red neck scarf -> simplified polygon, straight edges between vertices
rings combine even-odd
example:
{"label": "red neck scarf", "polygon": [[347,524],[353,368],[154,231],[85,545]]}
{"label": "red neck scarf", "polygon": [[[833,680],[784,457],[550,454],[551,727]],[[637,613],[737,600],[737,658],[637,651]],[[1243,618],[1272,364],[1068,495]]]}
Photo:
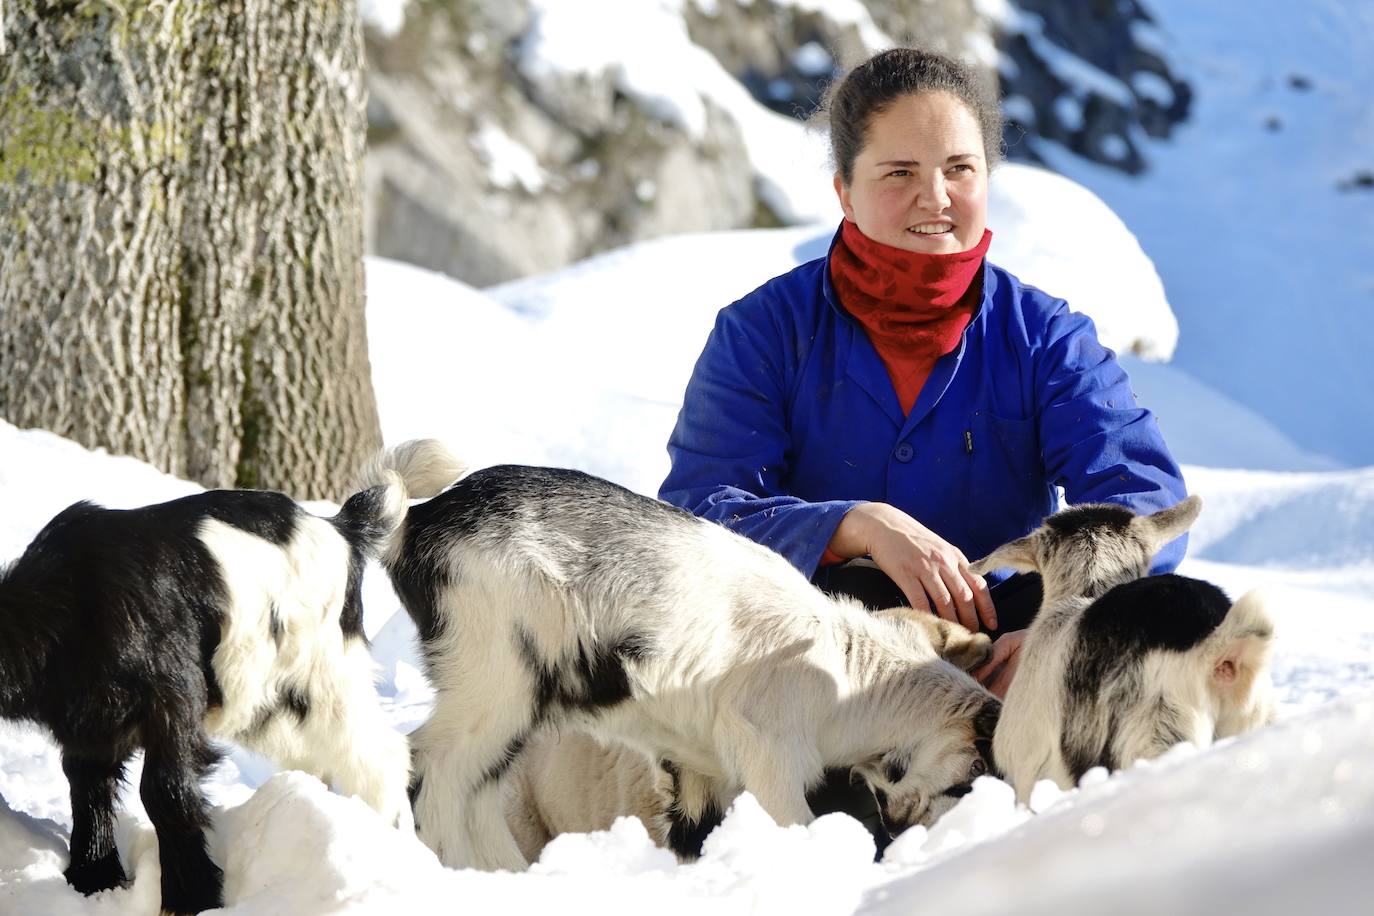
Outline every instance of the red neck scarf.
{"label": "red neck scarf", "polygon": [[976,282],[993,234],[987,229],[978,244],[966,251],[942,255],[908,251],[871,240],[846,218],[830,256],[829,269],[840,302],[853,317],[861,323],[888,369],[904,412],[908,414],[935,361],[955,349],[974,312],[982,286]]}
{"label": "red neck scarf", "polygon": [[946,254],[912,252],[877,242],[864,235],[853,221],[844,220],[839,238],[830,255],[830,272],[838,297],[847,311],[863,324],[872,340],[903,350],[932,352],[937,358],[953,350],[969,320],[975,303],[964,299],[979,271],[991,240],[991,231],[985,230],[979,243],[968,251]]}

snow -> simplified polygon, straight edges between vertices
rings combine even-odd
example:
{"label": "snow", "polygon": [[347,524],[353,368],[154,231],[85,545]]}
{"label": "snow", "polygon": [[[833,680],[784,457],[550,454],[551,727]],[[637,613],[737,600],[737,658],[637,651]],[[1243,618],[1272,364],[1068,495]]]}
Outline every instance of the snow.
{"label": "snow", "polygon": [[829,78],[833,73],[836,65],[829,51],[819,43],[815,41],[808,41],[795,51],[792,56],[792,62],[799,72],[810,77],[820,77]]}
{"label": "snow", "polygon": [[[1081,159],[1050,142],[1036,145],[1050,167],[1093,189],[1131,228],[1163,278],[1182,331],[1172,365],[1268,419],[1308,450],[1347,465],[1374,464],[1374,321],[1374,209],[1369,191],[1338,189],[1357,172],[1374,168],[1374,107],[1369,103],[1374,67],[1369,38],[1374,32],[1374,4],[1329,0],[1222,0],[1204,5],[1187,0],[1153,0],[1147,7],[1157,24],[1134,26],[1135,37],[1149,41],[1194,91],[1190,115],[1166,141],[1132,136],[1149,167],[1138,179]],[[1290,83],[1294,75],[1312,84],[1305,92]],[[1276,116],[1279,129],[1266,126]]]}
{"label": "snow", "polygon": [[791,7],[801,13],[821,14],[841,26],[850,26],[856,29],[861,40],[868,49],[875,51],[893,46],[896,42],[876,25],[867,7],[859,0],[774,0],[775,5]]}
{"label": "snow", "polygon": [[1038,57],[1044,62],[1052,74],[1069,87],[1083,94],[1095,93],[1128,109],[1132,107],[1134,102],[1130,89],[1122,81],[1063,48],[1044,34],[1044,18],[1033,12],[1018,9],[1009,4],[977,4],[984,18],[996,23],[1009,35],[1018,34],[1024,38]]}
{"label": "snow", "polygon": [[409,0],[358,0],[359,12],[362,22],[389,37],[399,33],[405,22],[405,10]]}
{"label": "snow", "polygon": [[512,138],[497,125],[485,122],[470,142],[488,167],[488,177],[494,186],[509,189],[518,185],[531,194],[539,191],[547,184],[548,176],[529,149]]}
{"label": "snow", "polygon": [[[518,65],[521,75],[536,85],[553,84],[571,77],[595,78],[608,75],[617,89],[660,120],[681,127],[694,141],[701,141],[707,132],[707,101],[736,122],[743,137],[760,196],[788,224],[839,217],[839,208],[829,184],[828,150],[821,134],[792,119],[772,112],[755,100],[708,51],[690,41],[680,3],[673,0],[590,0],[572,4],[557,0],[532,0],[533,23],[519,47]],[[858,25],[858,12],[847,6],[839,12]],[[815,5],[791,0],[805,10]],[[635,41],[622,41],[621,35],[635,35]],[[616,22],[615,30],[602,27],[606,22]]]}
{"label": "snow", "polygon": [[[706,110],[694,78],[682,79],[679,66],[692,73],[714,62],[705,51],[691,43],[679,10],[652,0],[609,0],[572,4],[555,0],[535,0],[530,4],[534,20],[522,43],[519,64],[522,74],[535,82],[570,73],[596,74],[608,70],[615,71],[616,85],[658,118],[681,127],[692,137],[699,140],[706,131]],[[624,35],[635,35],[635,41],[623,41]],[[615,23],[615,28],[606,28],[605,23]]]}
{"label": "snow", "polygon": [[1055,294],[1094,319],[1100,338],[1111,348],[1153,360],[1169,359],[1178,341],[1178,328],[1157,271],[1129,228],[1094,194],[1082,186],[1044,169],[1006,162],[994,172],[990,182],[988,222],[994,233],[988,259],[1008,269],[1026,282]]}
{"label": "snow", "polygon": [[[210,852],[225,870],[226,915],[455,912],[746,913],[1273,913],[1362,911],[1374,889],[1367,861],[1374,831],[1374,467],[1344,467],[1338,458],[1361,454],[1369,415],[1359,392],[1307,400],[1308,426],[1221,383],[1206,367],[1216,361],[1248,391],[1288,367],[1263,346],[1293,334],[1279,322],[1238,314],[1219,294],[1206,304],[1229,317],[1228,336],[1211,335],[1196,313],[1215,258],[1279,263],[1259,223],[1228,246],[1207,245],[1211,210],[1168,221],[1180,242],[1161,234],[1168,202],[1213,207],[1205,177],[1255,220],[1271,205],[1242,201],[1242,182],[1275,179],[1274,193],[1315,192],[1314,175],[1280,176],[1271,152],[1262,172],[1232,177],[1205,158],[1191,160],[1196,179],[1160,148],[1154,198],[1109,175],[1087,188],[1036,168],[1008,165],[995,174],[991,193],[992,259],[1092,316],[1110,347],[1147,357],[1123,359],[1143,403],[1155,408],[1192,489],[1206,501],[1182,572],[1214,580],[1235,596],[1257,585],[1271,589],[1279,631],[1273,669],[1281,718],[1272,726],[1201,751],[1186,745],[1121,773],[1092,772],[1071,792],[1043,782],[1020,809],[1006,784],[984,777],[937,825],[908,831],[874,864],[871,839],[853,819],[831,814],[806,827],[777,827],[748,795],[738,798],[697,864],[679,865],[632,819],[601,833],[559,837],[525,875],[445,870],[417,840],[386,827],[360,800],[340,797],[315,780],[234,748],[205,783],[214,810]],[[664,447],[685,383],[717,310],[768,278],[825,252],[838,214],[818,206],[814,222],[785,229],[680,236],[634,245],[556,272],[483,291],[405,264],[367,261],[369,349],[385,439],[438,435],[476,466],[511,461],[581,468],[651,494],[667,469]],[[71,818],[59,758],[49,739],[31,727],[0,723],[0,914],[150,916],[157,911],[159,873],[155,839],[137,795],[138,764],[124,793],[117,842],[132,885],[86,899],[62,880]],[[173,498],[199,489],[142,464],[0,422],[0,563],[18,555],[50,516],[78,498],[127,507]],[[364,577],[365,627],[373,643],[384,715],[403,733],[423,722],[433,698],[416,653],[413,627],[377,568]],[[1311,55],[1313,44],[1256,43],[1254,54],[1274,54],[1272,73],[1303,72],[1315,80],[1308,102],[1370,124],[1342,87],[1357,85]],[[751,143],[751,158],[786,201],[818,200],[831,193],[826,175],[771,167],[801,134],[778,129],[771,141]],[[1330,141],[1319,118],[1273,100],[1292,89],[1248,81],[1253,59],[1218,50],[1215,62],[1307,136]],[[1329,303],[1301,301],[1305,316],[1353,309],[1351,242],[1322,238],[1337,249],[1323,261]],[[1286,274],[1269,270],[1261,282],[1229,278],[1252,311],[1290,289]],[[1197,49],[1204,33],[1180,26],[1174,0],[1159,0],[1159,43]],[[1307,194],[1317,225],[1370,227],[1339,198]],[[1333,143],[1309,153],[1284,140],[1290,161],[1307,164],[1337,148],[1348,159],[1314,172],[1325,182],[1362,154]],[[664,91],[668,101],[690,86],[711,99],[727,97],[704,65]],[[1329,29],[1361,22],[1320,3],[1325,48],[1345,46]],[[1336,416],[1357,429],[1315,447],[1308,430]],[[1346,371],[1339,354],[1311,363],[1312,391],[1328,391],[1317,370]],[[1233,354],[1237,338],[1271,357],[1258,368]],[[679,34],[665,27],[664,61],[681,64]],[[1223,117],[1206,143],[1220,156],[1227,136]],[[1228,110],[1216,100],[1200,102],[1204,121]],[[1281,263],[1312,281],[1305,258]],[[1006,13],[1004,3],[980,0],[985,15]],[[1339,324],[1334,332],[1359,342],[1361,331]]]}

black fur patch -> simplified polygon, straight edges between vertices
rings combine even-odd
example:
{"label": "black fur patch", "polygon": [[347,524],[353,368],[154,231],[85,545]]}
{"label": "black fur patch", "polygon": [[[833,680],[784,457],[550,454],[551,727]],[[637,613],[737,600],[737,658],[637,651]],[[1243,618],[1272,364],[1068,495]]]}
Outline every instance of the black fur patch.
{"label": "black fur patch", "polygon": [[[414,755],[412,752],[412,776],[409,784],[407,788],[407,793],[413,817],[415,817],[415,805],[423,783],[423,777],[417,772],[415,772],[413,766]],[[421,826],[416,816],[414,823],[415,828],[418,832]]]}
{"label": "black fur patch", "polygon": [[209,606],[204,609],[205,613],[200,623],[199,638],[201,669],[205,684],[207,708],[223,706],[223,694],[213,668],[213,657],[220,643],[222,632],[222,615],[217,606]]}
{"label": "black fur patch", "polygon": [[295,716],[298,723],[303,723],[310,714],[310,703],[308,697],[294,688],[289,688],[282,694],[281,701],[282,708]]}
{"label": "black fur patch", "polygon": [[361,587],[365,564],[365,556],[355,549],[350,559],[344,599],[341,609],[339,624],[345,638],[361,640],[365,646],[369,644],[363,625],[363,608],[361,600]]}
{"label": "black fur patch", "polygon": [[989,698],[974,717],[974,740],[975,748],[984,761],[990,774],[999,772],[993,752],[993,741],[1002,706],[1001,702],[994,698]]}
{"label": "black fur patch", "polygon": [[708,800],[699,818],[694,821],[679,810],[680,786],[680,769],[670,761],[664,760],[659,763],[671,777],[673,801],[668,810],[669,819],[668,846],[681,859],[689,861],[701,857],[705,840],[715,828],[723,822],[723,813],[713,800]]}
{"label": "black fur patch", "polygon": [[498,781],[504,776],[523,750],[527,740],[527,734],[521,734],[511,740],[498,758],[483,773],[478,783],[479,787]]}
{"label": "black fur patch", "polygon": [[1155,734],[1156,740],[1161,748],[1171,747],[1186,740],[1187,736],[1182,731],[1179,726],[1179,715],[1178,710],[1161,697],[1157,704],[1154,716]]}
{"label": "black fur patch", "polygon": [[129,510],[134,512],[161,510],[161,514],[175,514],[178,509],[185,509],[197,523],[201,517],[210,517],[263,539],[279,547],[285,547],[293,538],[304,512],[292,499],[284,494],[272,491],[240,490],[217,490],[190,496],[144,510]]}
{"label": "black fur patch", "polygon": [[385,513],[387,486],[378,485],[351,495],[330,522],[357,552],[372,553],[392,531],[391,521]]}
{"label": "black fur patch", "polygon": [[1208,582],[1172,574],[1146,577],[1114,587],[1086,609],[1079,625],[1079,641],[1093,651],[1126,653],[1136,655],[1152,649],[1182,652],[1194,647],[1214,631],[1229,611],[1230,602],[1223,590]]}
{"label": "black fur patch", "polygon": [[884,761],[884,775],[888,782],[895,785],[901,782],[907,776],[909,761],[906,757],[898,758],[889,758]]}
{"label": "black fur patch", "polygon": [[361,584],[367,557],[374,554],[392,530],[393,520],[386,515],[386,486],[375,486],[354,494],[344,503],[339,512],[330,522],[350,545],[350,558],[345,595],[340,617],[340,626],[346,636],[357,638],[368,644],[363,626],[363,609],[361,599]]}
{"label": "black fur patch", "polygon": [[280,615],[280,609],[276,602],[272,600],[269,607],[269,631],[274,643],[278,650],[281,649],[284,632],[284,625]]}
{"label": "black fur patch", "polygon": [[1125,507],[1109,504],[1088,504],[1066,508],[1046,518],[1044,523],[1053,533],[1063,538],[1068,538],[1084,532],[1100,529],[1123,531],[1129,528],[1135,514]]}
{"label": "black fur patch", "polygon": [[594,647],[590,652],[585,645],[580,645],[576,652],[557,661],[551,666],[543,660],[528,633],[522,630],[515,634],[520,656],[533,675],[535,682],[535,721],[543,719],[551,709],[560,709],[589,711],[615,705],[631,697],[626,662],[644,659],[647,653],[644,641],[635,636],[627,636],[615,645]]}
{"label": "black fur patch", "polygon": [[280,694],[276,705],[261,707],[255,712],[253,720],[248,726],[246,734],[252,737],[259,736],[276,717],[288,713],[294,716],[298,724],[304,723],[310,712],[310,705],[308,697],[293,688],[288,688]]}

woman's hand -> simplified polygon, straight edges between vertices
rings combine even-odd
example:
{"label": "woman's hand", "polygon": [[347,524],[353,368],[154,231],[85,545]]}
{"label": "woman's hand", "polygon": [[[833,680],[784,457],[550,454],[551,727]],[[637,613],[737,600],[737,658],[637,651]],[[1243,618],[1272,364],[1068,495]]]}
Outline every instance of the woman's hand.
{"label": "woman's hand", "polygon": [[899,586],[913,608],[934,612],[975,632],[979,630],[979,617],[989,630],[997,627],[994,607],[983,578],[970,572],[968,561],[960,551],[904,512],[888,504],[873,502],[858,504],[844,516],[829,545],[831,551],[846,559],[866,555]]}
{"label": "woman's hand", "polygon": [[987,662],[969,673],[978,680],[1000,699],[1004,699],[1019,666],[1021,651],[1028,630],[1018,630],[1003,634],[993,643],[991,656]]}

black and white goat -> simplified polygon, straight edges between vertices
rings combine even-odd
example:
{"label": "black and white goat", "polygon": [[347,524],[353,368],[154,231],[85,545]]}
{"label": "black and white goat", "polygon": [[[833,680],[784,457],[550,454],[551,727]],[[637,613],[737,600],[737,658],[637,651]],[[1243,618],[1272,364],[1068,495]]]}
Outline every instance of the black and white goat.
{"label": "black and white goat", "polygon": [[[679,769],[678,801],[693,818],[703,803],[750,791],[780,824],[810,823],[806,794],[828,767],[853,768],[874,792],[884,824],[892,831],[932,821],[954,804],[981,771],[1000,703],[971,677],[941,658],[910,620],[873,618],[858,603],[827,597],[777,553],[711,522],[578,471],[504,465],[475,472],[427,502],[413,506],[382,560],[419,632],[426,668],[437,694],[432,716],[410,737],[415,750],[417,834],[451,867],[523,869],[527,863],[504,817],[503,784],[527,742],[541,727],[568,727],[620,742]],[[456,461],[433,441],[408,443],[378,457],[362,480],[399,469],[414,495],[432,495],[411,469]]]}
{"label": "black and white goat", "polygon": [[1119,505],[1081,505],[1058,512],[1031,534],[1002,546],[970,568],[980,574],[1002,567],[1041,573],[1045,596],[1022,649],[1020,666],[1006,697],[992,747],[997,764],[1024,804],[1036,780],[1048,777],[1066,789],[1073,787],[1087,770],[1100,765],[1114,770],[1158,755],[1180,741],[1202,745],[1268,723],[1273,713],[1269,665],[1274,627],[1260,590],[1249,592],[1233,605],[1218,587],[1201,580],[1175,575],[1146,576],[1152,556],[1165,544],[1186,532],[1201,511],[1201,498],[1192,495],[1176,506],[1142,517]]}
{"label": "black and white goat", "polygon": [[390,537],[406,512],[404,491],[395,477],[350,498],[332,520],[316,518],[280,492],[212,491],[138,509],[114,510],[79,501],[49,522],[18,559],[0,573],[0,717],[45,725],[59,744],[72,802],[71,862],[65,873],[70,885],[87,894],[117,886],[125,879],[115,846],[114,807],[127,762],[138,748],[145,752],[140,794],[159,841],[163,911],[190,913],[221,905],[222,875],[207,853],[204,831],[209,821],[200,781],[220,756],[209,735],[230,739],[287,767],[309,771],[366,801],[388,821],[409,825],[407,741],[381,717],[362,622],[360,585],[365,559]]}

